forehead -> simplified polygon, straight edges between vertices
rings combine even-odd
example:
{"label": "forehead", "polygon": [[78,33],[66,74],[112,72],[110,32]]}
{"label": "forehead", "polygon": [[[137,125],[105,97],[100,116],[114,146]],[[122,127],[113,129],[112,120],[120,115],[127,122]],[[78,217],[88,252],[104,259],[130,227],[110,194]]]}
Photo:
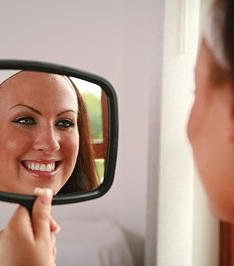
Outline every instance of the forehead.
{"label": "forehead", "polygon": [[76,93],[70,81],[67,77],[55,74],[43,73],[39,72],[23,71],[3,82],[0,86],[0,100],[1,104],[12,102],[18,103],[31,104],[35,107],[40,107],[59,105],[62,107],[77,108],[78,106]]}

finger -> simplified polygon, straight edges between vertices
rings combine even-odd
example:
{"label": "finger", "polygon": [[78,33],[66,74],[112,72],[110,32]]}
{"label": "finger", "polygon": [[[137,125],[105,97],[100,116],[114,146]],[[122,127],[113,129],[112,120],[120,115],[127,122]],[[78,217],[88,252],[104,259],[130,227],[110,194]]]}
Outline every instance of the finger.
{"label": "finger", "polygon": [[56,235],[55,237],[54,233],[52,233],[50,234],[51,238],[52,252],[52,253],[55,258],[56,256]]}
{"label": "finger", "polygon": [[56,235],[55,237],[54,233],[50,233],[51,242],[52,246],[55,246],[56,244]]}
{"label": "finger", "polygon": [[35,191],[36,194],[39,194],[38,198],[35,201],[32,212],[32,222],[34,231],[34,235],[35,239],[40,238],[50,237],[50,225],[51,209],[52,191],[49,189],[38,189],[38,187]]}
{"label": "finger", "polygon": [[58,223],[57,225],[57,223],[51,215],[50,220],[50,232],[56,233],[60,232],[61,228],[60,227]]}
{"label": "finger", "polygon": [[19,205],[15,211],[13,215],[9,221],[6,229],[11,232],[16,234],[19,238],[19,234],[20,232],[20,236],[26,236],[27,238],[31,238],[32,241],[33,239],[33,233],[30,215],[27,209],[24,207],[20,205]]}
{"label": "finger", "polygon": [[55,245],[52,249],[52,253],[54,258],[54,262],[56,260],[56,256],[57,252],[56,246]]}

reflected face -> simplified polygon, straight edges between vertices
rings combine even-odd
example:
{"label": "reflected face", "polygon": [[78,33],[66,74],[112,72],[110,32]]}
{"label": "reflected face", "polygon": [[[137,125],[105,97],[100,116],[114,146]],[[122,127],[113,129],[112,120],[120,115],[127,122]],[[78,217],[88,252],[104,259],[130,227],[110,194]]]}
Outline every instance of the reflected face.
{"label": "reflected face", "polygon": [[224,81],[222,85],[216,86],[211,82],[211,78],[212,64],[214,63],[212,55],[203,41],[201,46],[197,60],[195,72],[195,79],[196,85],[195,100],[191,112],[187,130],[192,147],[194,157],[198,170],[207,193],[212,210],[219,218],[230,222],[234,222],[234,137],[234,131],[233,94],[230,82]]}
{"label": "reflected face", "polygon": [[69,178],[74,168],[78,154],[79,146],[79,135],[77,126],[78,106],[76,94],[69,81],[65,77],[53,74],[23,71],[10,78],[0,85],[0,130],[1,134],[0,141],[0,190],[4,191],[28,194],[32,194],[35,187],[49,187],[56,194]]}

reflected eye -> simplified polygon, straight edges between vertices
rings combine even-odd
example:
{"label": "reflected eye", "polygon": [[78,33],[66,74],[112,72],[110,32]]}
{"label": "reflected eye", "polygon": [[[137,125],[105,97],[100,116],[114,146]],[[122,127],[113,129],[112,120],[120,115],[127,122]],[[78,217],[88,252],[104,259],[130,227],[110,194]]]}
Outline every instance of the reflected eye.
{"label": "reflected eye", "polygon": [[74,124],[71,120],[65,119],[63,120],[61,120],[56,123],[56,126],[61,128],[64,129],[69,128],[74,126]]}
{"label": "reflected eye", "polygon": [[22,118],[18,118],[12,121],[12,122],[24,125],[35,125],[36,123],[36,121],[31,117],[20,117]]}

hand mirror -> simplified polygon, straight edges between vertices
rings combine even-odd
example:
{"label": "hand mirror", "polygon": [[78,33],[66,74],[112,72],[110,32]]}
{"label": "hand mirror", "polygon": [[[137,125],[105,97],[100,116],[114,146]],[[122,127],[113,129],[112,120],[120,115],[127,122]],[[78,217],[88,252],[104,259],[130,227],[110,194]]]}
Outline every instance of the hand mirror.
{"label": "hand mirror", "polygon": [[54,194],[52,205],[78,202],[93,199],[104,195],[111,187],[113,180],[116,162],[118,135],[118,122],[117,99],[114,89],[109,82],[99,76],[63,66],[39,62],[4,60],[0,60],[0,116],[1,120],[0,129],[1,133],[0,138],[0,200],[22,204],[30,210],[35,199],[33,192],[36,187],[46,187],[51,188]]}

